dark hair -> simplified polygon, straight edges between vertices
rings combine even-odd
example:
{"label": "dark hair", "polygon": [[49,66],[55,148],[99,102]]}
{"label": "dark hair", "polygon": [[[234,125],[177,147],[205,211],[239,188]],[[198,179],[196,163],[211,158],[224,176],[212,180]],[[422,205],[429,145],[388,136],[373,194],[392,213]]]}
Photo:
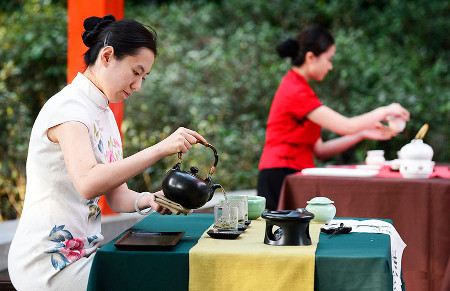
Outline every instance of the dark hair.
{"label": "dark hair", "polygon": [[107,15],[102,18],[98,17],[90,17],[85,20],[83,25],[85,30],[82,35],[83,43],[89,48],[84,55],[84,61],[87,67],[94,64],[101,49],[106,46],[112,46],[114,49],[114,54],[116,59],[120,60],[127,56],[131,56],[136,55],[141,48],[145,47],[149,49],[154,53],[156,58],[157,52],[157,36],[155,31],[151,27],[147,27],[134,20],[126,19],[117,21],[113,15]]}
{"label": "dark hair", "polygon": [[334,40],[331,34],[325,29],[317,25],[313,25],[306,28],[301,31],[297,36],[295,40],[291,38],[288,39],[276,47],[279,56],[283,58],[287,57],[291,57],[292,65],[297,66],[301,66],[304,62],[306,53],[310,51],[316,56],[318,56],[329,49],[334,43]]}

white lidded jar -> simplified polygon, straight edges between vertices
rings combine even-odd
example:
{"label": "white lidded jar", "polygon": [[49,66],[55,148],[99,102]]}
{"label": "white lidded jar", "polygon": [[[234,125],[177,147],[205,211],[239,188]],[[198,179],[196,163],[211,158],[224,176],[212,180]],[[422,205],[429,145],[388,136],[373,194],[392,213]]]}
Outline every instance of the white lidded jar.
{"label": "white lidded jar", "polygon": [[306,210],[313,213],[315,217],[311,220],[312,222],[323,223],[329,223],[334,217],[336,213],[336,208],[333,203],[335,202],[326,197],[316,197],[306,202],[309,204],[306,206]]}
{"label": "white lidded jar", "polygon": [[372,150],[367,152],[367,156],[365,160],[366,165],[380,165],[380,166],[385,164],[384,151],[382,150]]}
{"label": "white lidded jar", "polygon": [[428,144],[424,143],[422,139],[413,139],[410,143],[403,146],[399,153],[400,159],[400,172],[404,178],[429,178],[429,176],[433,171],[435,163],[432,160],[433,155],[434,153],[432,148]]}

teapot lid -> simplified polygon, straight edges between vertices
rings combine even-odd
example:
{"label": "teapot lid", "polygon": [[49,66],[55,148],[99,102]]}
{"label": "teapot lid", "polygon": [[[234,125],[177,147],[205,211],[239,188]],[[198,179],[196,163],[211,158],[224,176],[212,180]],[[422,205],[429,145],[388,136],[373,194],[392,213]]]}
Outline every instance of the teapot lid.
{"label": "teapot lid", "polygon": [[328,204],[333,203],[335,202],[326,197],[315,197],[309,201],[306,202],[309,204]]}
{"label": "teapot lid", "polygon": [[402,160],[403,159],[407,159],[426,160],[431,160],[433,156],[433,149],[428,144],[424,143],[422,139],[414,139],[410,142],[412,143],[407,144],[401,148],[400,152]]}
{"label": "teapot lid", "polygon": [[261,217],[267,220],[278,221],[278,222],[289,221],[309,221],[314,218],[314,214],[310,212],[305,209],[301,209],[301,211],[297,210],[286,210],[270,211],[266,209],[261,215]]}

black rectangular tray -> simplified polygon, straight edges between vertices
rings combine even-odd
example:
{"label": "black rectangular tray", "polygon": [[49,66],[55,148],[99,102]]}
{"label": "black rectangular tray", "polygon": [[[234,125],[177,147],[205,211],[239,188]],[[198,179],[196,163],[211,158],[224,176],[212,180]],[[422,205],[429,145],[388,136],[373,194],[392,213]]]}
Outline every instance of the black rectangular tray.
{"label": "black rectangular tray", "polygon": [[128,231],[120,238],[113,245],[120,250],[145,251],[156,251],[169,250],[174,247],[185,233],[186,232],[152,232],[133,230]]}

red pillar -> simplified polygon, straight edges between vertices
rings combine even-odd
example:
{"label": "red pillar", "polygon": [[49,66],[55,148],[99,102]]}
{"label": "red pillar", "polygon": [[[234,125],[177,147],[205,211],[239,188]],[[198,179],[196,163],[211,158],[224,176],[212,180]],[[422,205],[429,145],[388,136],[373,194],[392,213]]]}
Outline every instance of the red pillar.
{"label": "red pillar", "polygon": [[[87,48],[83,43],[81,37],[83,30],[84,32],[83,24],[84,20],[89,17],[94,16],[102,17],[108,14],[113,14],[118,21],[124,17],[124,0],[68,0],[68,65],[67,80],[69,84],[74,79],[78,72],[83,72],[85,68],[83,58],[83,54],[86,52]],[[114,115],[120,131],[123,118],[123,102],[112,104],[109,105]],[[102,196],[99,203],[102,210],[102,214],[115,214],[108,206],[105,200],[104,196]]]}

